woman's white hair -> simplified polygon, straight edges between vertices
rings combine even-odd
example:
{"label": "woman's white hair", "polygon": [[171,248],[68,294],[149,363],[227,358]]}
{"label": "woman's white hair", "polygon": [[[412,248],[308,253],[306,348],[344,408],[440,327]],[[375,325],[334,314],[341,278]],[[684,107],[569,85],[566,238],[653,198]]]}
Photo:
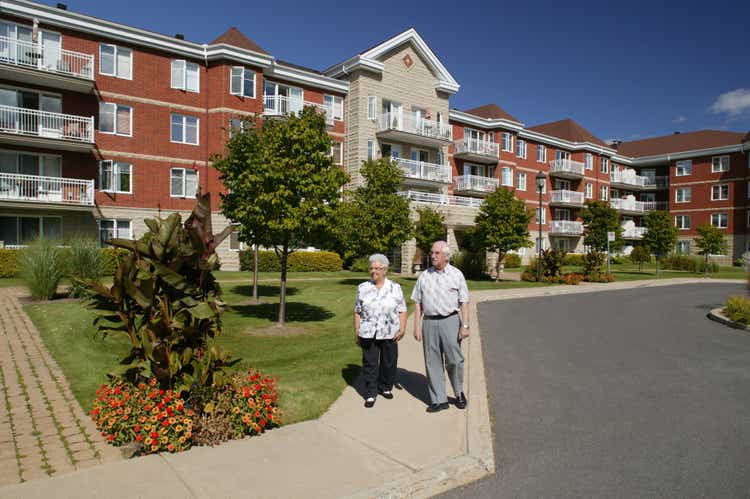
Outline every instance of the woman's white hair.
{"label": "woman's white hair", "polygon": [[389,261],[387,257],[385,255],[381,254],[377,253],[379,254],[372,254],[369,258],[369,263],[371,264],[376,263],[380,263],[386,269],[388,269],[389,265]]}

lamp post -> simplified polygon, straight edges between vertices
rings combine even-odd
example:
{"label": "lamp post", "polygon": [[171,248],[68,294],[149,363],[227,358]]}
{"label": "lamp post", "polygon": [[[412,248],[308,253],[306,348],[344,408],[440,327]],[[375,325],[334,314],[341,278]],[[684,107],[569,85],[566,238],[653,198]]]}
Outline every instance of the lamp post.
{"label": "lamp post", "polygon": [[542,242],[542,224],[543,216],[542,195],[546,181],[546,174],[540,170],[536,176],[536,186],[539,194],[538,223],[538,234],[537,277],[537,282],[541,282],[541,264]]}

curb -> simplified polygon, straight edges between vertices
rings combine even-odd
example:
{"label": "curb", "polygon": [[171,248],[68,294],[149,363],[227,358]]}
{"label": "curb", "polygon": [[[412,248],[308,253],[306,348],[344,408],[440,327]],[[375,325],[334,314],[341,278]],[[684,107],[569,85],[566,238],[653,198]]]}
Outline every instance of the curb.
{"label": "curb", "polygon": [[750,327],[740,323],[733,321],[723,314],[723,308],[719,307],[711,310],[707,315],[709,319],[732,328],[741,330],[750,331]]}

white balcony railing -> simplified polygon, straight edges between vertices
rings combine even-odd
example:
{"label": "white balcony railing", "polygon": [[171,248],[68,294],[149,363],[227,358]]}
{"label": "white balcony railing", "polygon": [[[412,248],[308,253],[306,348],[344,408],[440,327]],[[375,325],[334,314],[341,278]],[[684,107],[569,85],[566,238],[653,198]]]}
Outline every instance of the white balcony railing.
{"label": "white balcony railing", "polygon": [[401,166],[403,172],[403,176],[414,179],[432,181],[446,183],[450,183],[451,179],[451,169],[450,165],[446,165],[419,161],[400,158],[394,160]]}
{"label": "white balcony railing", "polygon": [[452,141],[452,128],[448,124],[416,117],[415,115],[407,113],[384,113],[379,116],[377,132],[392,131],[401,131],[425,137],[448,141]]}
{"label": "white balcony railing", "polygon": [[616,171],[611,173],[611,182],[625,185],[629,185],[635,187],[642,188],[646,185],[647,177],[637,175],[631,170],[624,171]]}
{"label": "white balcony railing", "polygon": [[554,190],[550,192],[550,203],[563,203],[570,204],[583,205],[584,201],[584,194],[581,192],[566,190]]}
{"label": "white balcony railing", "polygon": [[644,235],[647,231],[647,227],[623,227],[623,231],[622,236],[626,239],[642,239]]}
{"label": "white balcony railing", "polygon": [[287,116],[292,113],[299,112],[306,106],[312,106],[324,113],[326,117],[326,123],[330,125],[334,122],[332,107],[324,104],[305,101],[297,97],[291,97],[280,95],[264,95],[264,114],[271,116]]}
{"label": "white balcony railing", "polygon": [[4,173],[0,173],[0,200],[28,201],[42,203],[55,203],[77,205],[94,205],[94,180],[89,180]]}
{"label": "white balcony railing", "polygon": [[473,191],[490,193],[495,191],[499,185],[499,179],[495,178],[472,175],[468,175],[457,176],[453,178],[454,190],[459,191]]}
{"label": "white balcony railing", "polygon": [[84,117],[31,109],[0,105],[0,132],[24,135],[30,135],[48,138],[61,139],[90,143],[94,143],[94,124],[93,117]]}
{"label": "white balcony railing", "polygon": [[400,195],[415,202],[422,203],[442,205],[453,206],[459,206],[475,208],[479,208],[483,201],[482,199],[441,194],[416,191],[404,191],[397,193]]}
{"label": "white balcony railing", "polygon": [[585,168],[584,163],[566,159],[558,159],[556,160],[550,161],[550,174],[560,173],[580,176],[584,175]]}
{"label": "white balcony railing", "polygon": [[64,74],[90,80],[94,80],[94,59],[93,55],[76,52],[21,40],[5,36],[0,36],[0,63],[10,64],[27,67],[44,71]]}
{"label": "white balcony railing", "polygon": [[499,143],[482,140],[466,137],[455,141],[454,140],[455,151],[455,155],[466,154],[475,154],[497,158],[499,153]]}
{"label": "white balcony railing", "polygon": [[553,234],[565,234],[578,235],[583,234],[583,223],[578,221],[554,220],[550,222],[549,232]]}

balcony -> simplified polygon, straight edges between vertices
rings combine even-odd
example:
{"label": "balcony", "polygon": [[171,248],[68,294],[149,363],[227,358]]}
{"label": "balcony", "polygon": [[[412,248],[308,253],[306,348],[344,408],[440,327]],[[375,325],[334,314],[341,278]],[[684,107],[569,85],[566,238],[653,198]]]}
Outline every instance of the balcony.
{"label": "balcony", "polygon": [[433,186],[434,183],[449,184],[451,180],[451,169],[450,165],[446,165],[398,158],[395,161],[401,166],[405,183]]}
{"label": "balcony", "polygon": [[631,195],[626,198],[618,199],[610,199],[610,206],[618,211],[625,214],[637,215],[641,215],[653,210],[666,209],[666,204],[662,202],[648,201],[649,202],[635,201]]}
{"label": "balcony", "polygon": [[610,176],[610,184],[611,188],[616,188],[626,190],[640,190],[644,188],[648,179],[647,177],[636,175],[634,171],[628,169],[628,170],[612,172]]}
{"label": "balcony", "polygon": [[566,190],[554,190],[550,192],[550,205],[577,207],[584,207],[584,194],[581,192]]}
{"label": "balcony", "polygon": [[562,236],[579,236],[583,234],[583,223],[576,221],[554,220],[550,222],[549,231],[549,235]]}
{"label": "balcony", "polygon": [[94,86],[94,56],[72,51],[4,36],[0,36],[0,65],[3,69],[4,78],[18,82],[80,92],[89,93],[93,92]]}
{"label": "balcony", "polygon": [[584,177],[584,172],[585,170],[584,163],[566,159],[559,159],[550,161],[550,167],[549,174],[556,177],[572,179],[580,179]]}
{"label": "balcony", "polygon": [[646,227],[642,227],[630,226],[623,225],[623,231],[622,235],[623,239],[630,240],[641,240],[647,231]]}
{"label": "balcony", "polygon": [[314,107],[321,112],[325,114],[326,122],[327,126],[332,126],[334,122],[333,115],[333,108],[324,104],[305,101],[297,98],[280,95],[264,95],[264,110],[263,115],[268,116],[288,116],[292,113],[301,111],[303,107],[310,106]]}
{"label": "balcony", "polygon": [[466,175],[453,177],[454,192],[461,192],[471,194],[486,195],[495,191],[499,185],[499,179],[495,178],[466,174]]}
{"label": "balcony", "polygon": [[454,154],[455,158],[468,160],[477,162],[494,164],[498,162],[499,148],[499,143],[465,137],[454,142],[455,151]]}
{"label": "balcony", "polygon": [[0,173],[0,203],[15,202],[24,204],[61,205],[69,206],[90,207],[94,205],[94,181],[90,180],[28,175],[9,173]]}
{"label": "balcony", "polygon": [[437,205],[466,207],[471,208],[479,208],[484,200],[477,198],[440,194],[415,191],[402,192],[397,193],[401,196],[418,203],[423,203]]}
{"label": "balcony", "polygon": [[60,150],[88,151],[94,147],[94,118],[69,115],[39,110],[0,105],[0,137],[3,143],[7,143]]}
{"label": "balcony", "polygon": [[669,176],[655,176],[653,177],[646,177],[643,188],[645,190],[663,190],[668,188],[669,182]]}
{"label": "balcony", "polygon": [[377,136],[383,139],[403,142],[437,148],[446,145],[452,141],[452,129],[450,125],[417,117],[408,113],[399,114],[393,113],[384,113],[379,116],[377,124]]}

